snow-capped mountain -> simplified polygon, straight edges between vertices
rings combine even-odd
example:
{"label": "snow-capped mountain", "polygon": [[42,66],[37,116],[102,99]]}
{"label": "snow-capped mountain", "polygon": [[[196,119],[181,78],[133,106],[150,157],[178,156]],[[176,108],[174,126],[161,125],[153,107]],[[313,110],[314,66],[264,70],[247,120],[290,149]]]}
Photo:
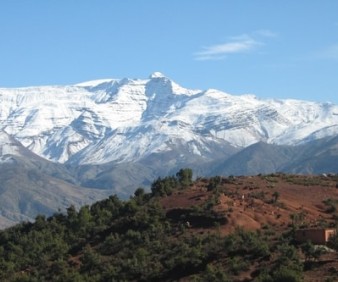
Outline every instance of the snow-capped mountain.
{"label": "snow-capped mountain", "polygon": [[205,176],[268,173],[279,171],[298,173],[310,173],[337,172],[338,150],[338,105],[294,100],[261,100],[252,95],[235,96],[216,90],[192,90],[184,88],[160,73],[154,73],[147,79],[108,79],[91,81],[69,86],[50,86],[10,89],[0,88],[0,229],[23,220],[33,220],[36,215],[42,213],[48,215],[59,210],[64,210],[71,204],[78,206],[91,203],[113,193],[122,198],[128,198],[140,186],[149,187],[152,181],[158,177],[177,172],[182,167],[191,167],[196,175]]}
{"label": "snow-capped mountain", "polygon": [[338,105],[294,100],[261,100],[252,95],[233,96],[218,90],[210,89],[205,91],[185,89],[160,73],[156,72],[147,79],[109,79],[93,81],[67,86],[50,86],[10,89],[0,88],[0,129],[19,141],[27,148],[38,155],[54,162],[78,164],[101,164],[109,162],[121,163],[138,161],[153,154],[171,151],[179,144],[184,144],[188,153],[203,158],[215,147],[230,146],[240,149],[261,141],[279,145],[295,145],[338,134]]}

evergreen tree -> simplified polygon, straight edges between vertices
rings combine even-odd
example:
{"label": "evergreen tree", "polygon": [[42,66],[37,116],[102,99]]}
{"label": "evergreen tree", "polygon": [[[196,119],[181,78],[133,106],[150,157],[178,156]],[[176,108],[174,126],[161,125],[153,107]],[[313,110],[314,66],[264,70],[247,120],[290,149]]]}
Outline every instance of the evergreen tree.
{"label": "evergreen tree", "polygon": [[178,182],[184,187],[186,187],[192,184],[192,178],[193,174],[192,169],[188,168],[184,168],[186,169],[180,169],[176,174],[177,179],[178,177]]}

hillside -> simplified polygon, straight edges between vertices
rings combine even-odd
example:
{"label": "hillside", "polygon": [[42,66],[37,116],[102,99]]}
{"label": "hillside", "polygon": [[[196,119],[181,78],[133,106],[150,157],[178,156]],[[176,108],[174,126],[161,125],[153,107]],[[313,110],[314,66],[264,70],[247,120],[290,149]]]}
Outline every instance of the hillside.
{"label": "hillside", "polygon": [[[67,214],[58,213],[49,218],[38,216],[35,223],[23,223],[0,232],[0,279],[8,281],[105,281],[109,280],[140,281],[313,281],[320,276],[325,281],[333,281],[338,278],[336,269],[338,257],[336,252],[319,252],[312,246],[298,244],[294,239],[294,232],[297,228],[310,227],[336,226],[337,213],[338,175],[307,176],[280,174],[259,175],[250,177],[223,177],[199,178],[192,182],[192,170],[183,168],[176,175],[156,179],[151,186],[151,193],[147,193],[139,187],[132,198],[127,201],[122,201],[115,196],[77,210],[71,205],[67,210]],[[329,246],[337,248],[337,241],[332,241]]]}
{"label": "hillside", "polygon": [[74,176],[64,165],[52,162],[38,156],[30,151],[12,137],[0,131],[0,229],[10,226],[22,221],[33,221],[37,214],[51,215],[58,210],[63,211],[72,204],[78,208],[83,205],[88,204],[107,197],[110,193],[106,190],[81,187]]}

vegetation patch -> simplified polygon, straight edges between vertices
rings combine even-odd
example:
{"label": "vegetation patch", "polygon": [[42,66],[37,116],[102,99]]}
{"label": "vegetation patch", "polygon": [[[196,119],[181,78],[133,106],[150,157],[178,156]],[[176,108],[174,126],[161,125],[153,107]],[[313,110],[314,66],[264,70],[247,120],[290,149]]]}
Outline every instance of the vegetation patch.
{"label": "vegetation patch", "polygon": [[[143,188],[138,188],[128,201],[122,201],[115,195],[89,206],[84,206],[78,210],[73,206],[69,206],[66,213],[57,213],[47,218],[42,215],[37,216],[34,223],[25,222],[0,232],[0,281],[262,281],[304,281],[323,276],[323,281],[335,281],[338,277],[338,272],[333,265],[337,265],[338,235],[332,236],[327,244],[331,248],[329,253],[309,242],[301,244],[296,243],[294,238],[295,230],[304,224],[311,213],[288,203],[284,193],[296,190],[285,191],[279,188],[272,191],[266,187],[266,180],[261,176],[250,179],[235,177],[228,182],[219,177],[193,181],[190,169],[183,169],[177,175],[155,179],[151,192],[147,193]],[[334,196],[337,191],[333,185],[330,197],[323,201],[328,208],[335,207],[338,203]],[[336,222],[331,215],[321,212],[323,223],[332,225]],[[286,175],[281,175],[277,185],[282,185]],[[250,225],[255,217],[260,225]],[[279,206],[281,196],[285,209]],[[308,191],[313,190],[318,195],[314,188],[304,187]],[[293,197],[304,197],[304,195],[292,194]],[[244,187],[258,187],[254,191]],[[175,206],[167,204],[176,200]],[[231,211],[231,217],[226,216]]]}

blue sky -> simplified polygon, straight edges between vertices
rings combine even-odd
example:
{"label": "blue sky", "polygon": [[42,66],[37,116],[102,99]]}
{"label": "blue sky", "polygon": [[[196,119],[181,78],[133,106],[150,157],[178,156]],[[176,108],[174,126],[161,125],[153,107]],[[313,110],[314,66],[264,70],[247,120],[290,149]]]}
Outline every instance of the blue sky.
{"label": "blue sky", "polygon": [[334,0],[245,0],[101,0],[1,0],[0,5],[0,87],[17,87],[39,85],[71,84],[89,80],[105,78],[146,78],[155,71],[160,71],[184,87],[200,89],[215,88],[233,94],[254,94],[261,98],[289,98],[338,103],[338,1]]}

